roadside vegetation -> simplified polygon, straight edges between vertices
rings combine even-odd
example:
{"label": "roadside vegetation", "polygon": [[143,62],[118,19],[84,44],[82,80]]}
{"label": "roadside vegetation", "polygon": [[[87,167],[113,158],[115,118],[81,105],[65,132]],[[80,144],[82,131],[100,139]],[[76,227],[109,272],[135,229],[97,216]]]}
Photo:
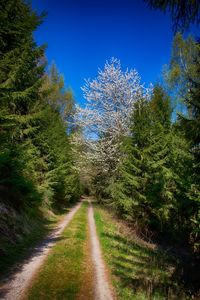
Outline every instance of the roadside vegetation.
{"label": "roadside vegetation", "polygon": [[0,264],[3,268],[16,260],[17,256],[22,254],[22,249],[40,240],[48,230],[46,224],[51,222],[56,207],[67,207],[79,199],[81,193],[78,175],[74,167],[73,148],[70,140],[73,130],[72,122],[74,111],[74,102],[72,92],[65,86],[63,78],[58,71],[55,64],[47,65],[44,46],[37,46],[33,37],[33,33],[42,22],[44,15],[37,15],[26,1],[18,0],[9,0],[0,2],[0,125]]}
{"label": "roadside vegetation", "polygon": [[[55,227],[62,219],[69,209],[58,209],[54,212],[46,208],[42,211],[35,213],[31,216],[25,214],[17,216],[17,222],[15,219],[15,214],[12,220],[10,215],[8,219],[11,224],[8,225],[15,227],[14,230],[18,232],[18,240],[15,236],[15,231],[9,238],[9,240],[2,235],[0,238],[0,242],[1,246],[4,250],[0,256],[0,268],[1,272],[0,275],[0,279],[4,278],[11,271],[13,272],[18,269],[18,266],[22,265],[32,254],[33,249],[40,244],[43,240]],[[9,211],[10,214],[13,211]]]}
{"label": "roadside vegetation", "polygon": [[[111,214],[109,209],[106,209],[99,205],[95,205],[95,218],[97,229],[101,244],[104,257],[109,267],[112,277],[112,281],[116,291],[117,299],[138,300],[152,299],[156,300],[161,299],[190,299],[191,295],[191,290],[185,290],[177,274],[178,260],[167,251],[162,249],[155,243],[146,241],[137,236],[135,232],[123,222],[118,219]],[[194,297],[193,299],[198,299]]]}

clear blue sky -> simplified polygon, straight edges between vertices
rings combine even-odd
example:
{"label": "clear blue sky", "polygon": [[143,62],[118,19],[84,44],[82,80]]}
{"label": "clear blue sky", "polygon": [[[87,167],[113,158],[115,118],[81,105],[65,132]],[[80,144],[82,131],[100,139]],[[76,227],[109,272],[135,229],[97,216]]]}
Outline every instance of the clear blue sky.
{"label": "clear blue sky", "polygon": [[96,76],[98,68],[103,68],[105,61],[113,56],[120,59],[123,67],[136,68],[142,78],[142,81],[147,83],[158,81],[163,65],[169,62],[170,55],[171,51],[172,39],[171,21],[169,17],[158,11],[151,10],[142,0],[111,0],[103,1],[59,0],[32,0],[32,7],[39,12],[44,10],[48,13],[44,22],[35,33],[35,37],[38,44],[48,43],[46,54],[50,64],[53,60],[57,65],[59,70],[64,76],[66,85],[71,87],[78,102],[83,103],[82,93],[80,88],[84,83],[84,78],[92,78]]}

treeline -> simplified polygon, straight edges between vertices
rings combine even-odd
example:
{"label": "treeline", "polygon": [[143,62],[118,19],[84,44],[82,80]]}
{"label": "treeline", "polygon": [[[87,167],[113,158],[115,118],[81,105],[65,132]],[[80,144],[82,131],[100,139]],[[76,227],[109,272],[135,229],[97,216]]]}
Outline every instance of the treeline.
{"label": "treeline", "polygon": [[[119,61],[113,59],[105,64],[105,68],[99,72],[97,78],[87,82],[83,89],[87,103],[86,108],[79,110],[78,119],[82,128],[83,138],[77,137],[77,143],[81,144],[87,163],[81,165],[86,191],[94,193],[99,201],[107,202],[120,216],[126,219],[143,233],[150,231],[169,238],[168,240],[177,241],[190,245],[194,252],[199,252],[200,226],[200,191],[199,187],[200,161],[200,46],[199,39],[190,37],[184,38],[178,30],[183,33],[192,24],[199,25],[200,1],[157,1],[145,0],[151,7],[171,14],[173,29],[175,34],[172,52],[171,61],[165,72],[162,84],[156,84],[153,89],[145,89],[141,83],[138,73],[134,70],[123,72]],[[83,117],[89,121],[83,123]]]}
{"label": "treeline", "polygon": [[192,246],[194,251],[199,251],[200,217],[199,213],[200,195],[199,185],[200,179],[200,147],[200,65],[200,44],[190,37],[184,40],[179,32],[174,39],[171,62],[165,75],[167,82],[167,90],[158,85],[154,87],[150,100],[144,99],[139,99],[135,102],[130,124],[130,135],[124,138],[121,150],[123,157],[108,188],[110,194],[120,214],[138,224],[140,229],[149,228],[163,234],[168,234],[173,240],[188,241]]}
{"label": "treeline", "polygon": [[19,211],[45,203],[50,206],[56,204],[74,202],[79,196],[80,192],[78,175],[74,168],[74,160],[72,146],[70,141],[73,130],[72,122],[74,110],[74,103],[72,94],[70,90],[65,89],[63,79],[53,64],[48,72],[45,57],[45,46],[38,47],[33,38],[33,32],[43,20],[44,15],[38,16],[24,0],[1,0],[0,5],[0,199],[1,205],[9,206]]}
{"label": "treeline", "polygon": [[197,164],[199,164],[199,159],[195,155],[195,150],[191,139],[187,139],[186,134],[188,127],[184,125],[185,119],[178,118],[176,122],[172,122],[172,111],[169,97],[160,86],[155,86],[150,102],[140,98],[134,105],[134,110],[131,118],[130,131],[130,136],[124,137],[121,150],[123,157],[107,189],[115,207],[120,215],[134,223],[136,229],[144,233],[146,229],[152,230],[156,232],[169,235],[170,239],[176,241],[189,241],[192,245],[194,250],[198,251],[199,225],[199,193]]}
{"label": "treeline", "polygon": [[[158,84],[153,87],[145,88],[135,70],[123,72],[120,62],[114,59],[106,63],[104,70],[100,70],[96,79],[87,82],[83,89],[85,97],[88,102],[84,109],[80,108],[78,117],[82,130],[84,139],[77,138],[77,142],[82,143],[85,154],[86,165],[81,165],[82,173],[85,166],[85,174],[84,181],[88,190],[96,196],[99,201],[107,202],[119,215],[129,221],[138,230],[142,233],[153,232],[163,236],[167,236],[172,240],[182,242],[191,246],[194,252],[199,250],[200,221],[199,216],[200,193],[199,186],[199,168],[200,158],[199,154],[200,136],[200,52],[200,43],[190,38],[184,40],[181,34],[176,34],[174,41],[171,62],[165,74],[166,81],[164,85]],[[178,112],[181,106],[182,113]]]}

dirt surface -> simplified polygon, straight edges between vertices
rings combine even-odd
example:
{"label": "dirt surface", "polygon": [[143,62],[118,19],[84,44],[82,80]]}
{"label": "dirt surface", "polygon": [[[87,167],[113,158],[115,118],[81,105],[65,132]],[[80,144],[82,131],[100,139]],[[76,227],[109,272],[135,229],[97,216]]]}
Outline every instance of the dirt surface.
{"label": "dirt surface", "polygon": [[94,267],[95,279],[95,300],[114,300],[114,298],[113,293],[109,284],[109,282],[104,262],[102,257],[99,240],[97,235],[93,209],[91,202],[90,205],[88,212],[88,217],[90,234],[91,248],[91,254]]}
{"label": "dirt surface", "polygon": [[60,235],[64,229],[72,219],[75,214],[80,207],[82,203],[78,203],[64,218],[55,230],[36,248],[35,248],[31,257],[23,266],[21,266],[20,270],[10,278],[7,278],[0,287],[0,299],[9,300],[17,300],[22,298],[23,294],[26,290],[41,265],[48,254],[49,251],[59,238]]}

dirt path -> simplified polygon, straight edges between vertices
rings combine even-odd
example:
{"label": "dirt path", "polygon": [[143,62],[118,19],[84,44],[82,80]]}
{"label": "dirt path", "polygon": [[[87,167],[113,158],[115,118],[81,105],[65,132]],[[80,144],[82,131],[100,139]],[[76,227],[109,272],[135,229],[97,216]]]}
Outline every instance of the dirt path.
{"label": "dirt path", "polygon": [[102,257],[99,240],[97,235],[93,209],[91,202],[90,205],[88,212],[88,219],[90,232],[91,250],[92,260],[94,265],[95,277],[95,300],[113,300],[114,298],[110,287],[109,284],[107,276],[104,262]]}
{"label": "dirt path", "polygon": [[13,275],[4,282],[3,286],[0,286],[0,299],[9,300],[17,300],[22,297],[24,292],[29,285],[34,276],[46,257],[49,251],[56,242],[64,229],[72,219],[75,214],[80,207],[82,203],[78,203],[66,216],[56,229],[36,248],[35,248],[34,252],[31,257],[21,268],[17,273]]}

